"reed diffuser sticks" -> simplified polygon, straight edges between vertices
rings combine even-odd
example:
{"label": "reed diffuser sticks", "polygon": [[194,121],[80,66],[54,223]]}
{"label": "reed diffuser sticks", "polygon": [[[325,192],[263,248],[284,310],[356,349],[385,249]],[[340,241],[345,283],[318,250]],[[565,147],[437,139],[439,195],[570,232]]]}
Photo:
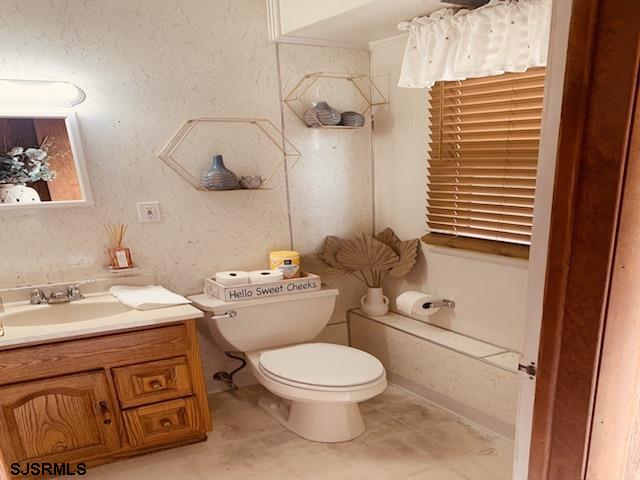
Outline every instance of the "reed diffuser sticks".
{"label": "reed diffuser sticks", "polygon": [[110,238],[111,242],[110,244],[112,248],[118,248],[122,247],[122,243],[128,227],[124,224],[107,224],[105,227]]}
{"label": "reed diffuser sticks", "polygon": [[108,251],[111,268],[117,270],[129,268],[132,268],[133,266],[130,250],[122,245],[127,231],[128,226],[125,224],[108,224],[104,226],[110,240]]}

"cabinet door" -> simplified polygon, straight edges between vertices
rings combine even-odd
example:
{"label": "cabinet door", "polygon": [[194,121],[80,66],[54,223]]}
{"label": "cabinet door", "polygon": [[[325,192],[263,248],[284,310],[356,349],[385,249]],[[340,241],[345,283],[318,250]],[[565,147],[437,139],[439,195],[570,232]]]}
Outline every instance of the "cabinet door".
{"label": "cabinet door", "polygon": [[70,375],[0,387],[0,440],[0,449],[8,463],[37,459],[50,462],[81,461],[95,455],[118,449],[120,445],[116,422],[113,417],[113,404],[106,375],[103,371],[97,371],[74,375]]}

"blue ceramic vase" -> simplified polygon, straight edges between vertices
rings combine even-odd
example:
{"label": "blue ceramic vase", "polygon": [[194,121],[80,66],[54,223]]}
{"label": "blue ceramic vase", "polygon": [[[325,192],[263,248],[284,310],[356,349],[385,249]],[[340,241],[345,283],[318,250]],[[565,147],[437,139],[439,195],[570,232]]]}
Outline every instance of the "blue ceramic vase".
{"label": "blue ceramic vase", "polygon": [[213,155],[212,165],[209,171],[203,173],[201,179],[201,185],[208,190],[230,190],[239,188],[239,181],[237,175],[226,168],[224,164],[222,155]]}

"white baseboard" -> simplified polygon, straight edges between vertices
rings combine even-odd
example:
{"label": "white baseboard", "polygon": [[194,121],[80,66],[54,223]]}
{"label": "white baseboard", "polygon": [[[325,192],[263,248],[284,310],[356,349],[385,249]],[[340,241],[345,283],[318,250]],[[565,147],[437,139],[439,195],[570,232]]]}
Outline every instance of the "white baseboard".
{"label": "white baseboard", "polygon": [[510,441],[514,441],[515,437],[515,425],[509,424],[503,421],[490,416],[480,411],[422,385],[392,372],[387,372],[387,377],[390,382],[411,392],[435,404],[440,407],[464,418]]}

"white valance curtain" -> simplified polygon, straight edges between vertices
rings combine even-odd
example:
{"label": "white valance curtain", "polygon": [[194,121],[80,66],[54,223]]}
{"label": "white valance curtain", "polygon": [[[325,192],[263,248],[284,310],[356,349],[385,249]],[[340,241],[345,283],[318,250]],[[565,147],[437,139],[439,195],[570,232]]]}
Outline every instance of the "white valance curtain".
{"label": "white valance curtain", "polygon": [[461,10],[456,13],[451,9],[443,9],[425,17],[419,17],[398,26],[410,31],[399,82],[400,87],[416,88],[431,87],[436,81],[455,80],[501,74],[507,72],[522,72],[529,68],[546,65],[551,19],[551,0],[493,0],[484,6],[473,10]]}

